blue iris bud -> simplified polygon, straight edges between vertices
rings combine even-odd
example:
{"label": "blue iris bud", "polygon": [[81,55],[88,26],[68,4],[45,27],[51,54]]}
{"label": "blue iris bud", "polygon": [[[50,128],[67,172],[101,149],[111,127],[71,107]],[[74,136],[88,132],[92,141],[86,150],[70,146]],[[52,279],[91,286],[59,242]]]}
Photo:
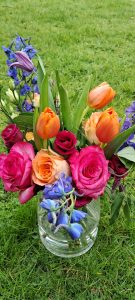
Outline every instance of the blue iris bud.
{"label": "blue iris bud", "polygon": [[48,210],[46,211],[51,211],[52,209],[52,211],[57,208],[59,207],[59,203],[53,200],[49,199],[43,199],[43,200],[40,204],[40,205],[42,208]]}
{"label": "blue iris bud", "polygon": [[74,209],[71,215],[71,223],[78,222],[85,218],[87,215],[88,214],[82,211],[78,210],[76,210]]}
{"label": "blue iris bud", "polygon": [[72,239],[75,239],[73,240],[80,238],[81,235],[84,230],[81,224],[76,223],[72,223],[71,225],[66,228],[68,232]]}
{"label": "blue iris bud", "polygon": [[63,211],[61,211],[58,216],[57,218],[57,222],[56,225],[65,224],[65,225],[68,224],[68,218],[69,218],[67,213],[66,213]]}

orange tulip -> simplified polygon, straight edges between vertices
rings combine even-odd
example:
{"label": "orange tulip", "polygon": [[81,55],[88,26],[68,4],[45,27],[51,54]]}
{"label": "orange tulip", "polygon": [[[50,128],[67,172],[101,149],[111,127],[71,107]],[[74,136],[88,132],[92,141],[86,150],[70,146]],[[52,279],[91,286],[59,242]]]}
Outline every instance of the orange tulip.
{"label": "orange tulip", "polygon": [[109,108],[103,112],[102,113],[97,124],[96,129],[96,135],[101,142],[103,143],[107,143],[113,140],[115,136],[119,133],[120,129],[120,125],[117,113],[115,111],[113,108]]}
{"label": "orange tulip", "polygon": [[50,109],[52,108],[47,107],[40,115],[37,122],[36,129],[38,135],[43,139],[47,139],[52,138],[56,136],[60,128],[60,122],[59,117]]}
{"label": "orange tulip", "polygon": [[110,101],[111,102],[114,97],[115,97],[116,93],[107,82],[103,82],[98,86],[94,88],[94,89],[90,91],[88,98],[88,105],[93,108],[98,109],[100,109],[107,105]]}

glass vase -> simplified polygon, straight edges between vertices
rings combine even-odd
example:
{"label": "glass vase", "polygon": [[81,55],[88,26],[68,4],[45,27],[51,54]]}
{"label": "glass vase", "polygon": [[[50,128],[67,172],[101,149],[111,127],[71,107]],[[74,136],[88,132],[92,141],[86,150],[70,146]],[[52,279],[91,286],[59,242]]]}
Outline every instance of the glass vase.
{"label": "glass vase", "polygon": [[96,199],[98,200],[92,200],[91,202],[81,209],[87,213],[87,218],[83,219],[82,223],[80,222],[84,229],[83,233],[82,233],[80,238],[76,240],[71,239],[71,238],[63,227],[60,230],[55,233],[53,231],[53,225],[48,222],[46,211],[38,205],[38,220],[39,232],[40,238],[43,244],[46,248],[48,250],[52,253],[57,256],[68,258],[75,257],[79,256],[87,252],[93,245],[97,236],[100,217],[100,199]]}

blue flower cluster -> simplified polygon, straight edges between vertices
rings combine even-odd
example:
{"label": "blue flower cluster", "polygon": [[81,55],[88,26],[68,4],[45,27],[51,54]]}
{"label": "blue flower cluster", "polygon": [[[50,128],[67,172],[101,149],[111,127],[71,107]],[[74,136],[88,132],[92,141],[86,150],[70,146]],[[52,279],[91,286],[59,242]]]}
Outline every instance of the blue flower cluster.
{"label": "blue flower cluster", "polygon": [[[36,68],[35,68],[30,72],[28,72],[20,68],[15,66],[10,66],[17,61],[17,51],[22,51],[27,54],[32,63],[32,60],[35,56],[37,52],[30,43],[30,38],[26,39],[19,36],[17,36],[11,43],[9,47],[5,47],[5,46],[2,47],[7,57],[7,59],[6,64],[7,62],[8,70],[7,75],[13,79],[14,81],[15,87],[19,88],[19,92],[21,96],[25,96],[26,95],[30,92],[34,92],[39,93],[37,82],[37,77],[36,79],[35,74]],[[27,108],[26,106],[26,110],[27,112]]]}
{"label": "blue flower cluster", "polygon": [[81,235],[84,230],[82,225],[79,222],[84,219],[87,215],[87,213],[83,212],[84,211],[74,209],[74,205],[70,204],[70,202],[72,203],[73,198],[69,198],[75,195],[74,190],[72,184],[72,178],[70,177],[66,177],[65,174],[62,174],[60,179],[57,181],[52,185],[47,185],[44,190],[43,193],[43,199],[41,203],[40,204],[41,208],[45,209],[47,212],[48,222],[52,224],[53,224],[52,228],[55,234],[60,228],[64,228],[69,234],[71,238],[75,240],[76,239],[80,238]]}
{"label": "blue flower cluster", "polygon": [[[122,127],[122,131],[124,131],[129,128],[135,124],[135,101],[133,101],[131,105],[131,106],[128,107],[125,112],[126,112],[126,118]],[[126,148],[124,147],[130,146],[134,148],[135,150],[135,142],[131,141],[134,139],[134,133],[132,133],[128,138],[124,144],[122,145],[121,149]]]}

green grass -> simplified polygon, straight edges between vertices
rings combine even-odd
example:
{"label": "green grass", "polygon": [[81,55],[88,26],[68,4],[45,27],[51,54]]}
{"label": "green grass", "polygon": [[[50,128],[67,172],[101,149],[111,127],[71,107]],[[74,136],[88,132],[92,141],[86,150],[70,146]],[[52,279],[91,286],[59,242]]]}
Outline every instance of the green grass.
{"label": "green grass", "polygon": [[[105,0],[101,1],[83,0],[37,0],[21,0],[0,0],[0,14],[1,26],[0,45],[8,45],[10,41],[17,33],[25,37],[31,36],[33,45],[38,49],[47,66],[49,74],[54,78],[54,69],[59,69],[62,77],[62,81],[68,90],[71,100],[77,91],[81,91],[91,71],[94,76],[94,86],[103,81],[108,81],[118,93],[113,105],[121,117],[125,108],[134,97],[135,89],[134,49],[135,31],[135,2],[131,0]],[[0,195],[1,200],[0,207],[1,229],[1,276],[1,300],[93,300],[135,300],[134,275],[135,254],[134,249],[135,228],[133,220],[127,226],[122,213],[115,225],[109,227],[109,206],[105,200],[101,200],[101,219],[98,238],[94,246],[88,253],[81,257],[72,259],[57,258],[44,249],[39,239],[37,225],[36,212],[37,198],[23,206],[19,205],[16,195],[4,193],[1,184]],[[6,87],[8,82],[5,76],[6,70],[4,55],[0,49],[0,79],[4,80]],[[134,173],[128,177],[128,183],[134,195]],[[4,118],[1,117],[1,130],[4,126]],[[3,147],[1,142],[1,152]]]}

